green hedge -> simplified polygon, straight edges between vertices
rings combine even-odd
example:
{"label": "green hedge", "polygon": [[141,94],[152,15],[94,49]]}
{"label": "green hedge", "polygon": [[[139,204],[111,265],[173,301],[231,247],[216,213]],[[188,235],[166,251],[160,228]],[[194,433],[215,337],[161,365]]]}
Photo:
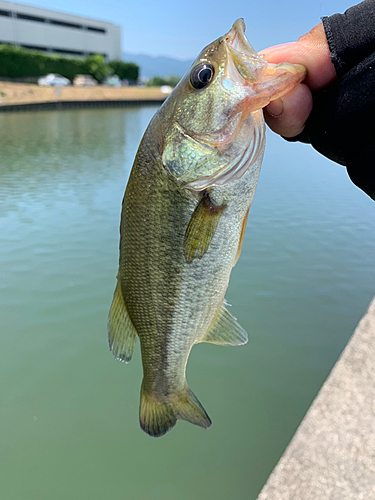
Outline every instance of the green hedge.
{"label": "green hedge", "polygon": [[113,70],[114,73],[118,75],[121,80],[126,79],[133,81],[137,81],[139,74],[139,67],[134,63],[125,62],[118,60],[113,60],[108,63],[109,67]]}
{"label": "green hedge", "polygon": [[[46,54],[42,52],[30,50],[10,45],[0,45],[0,77],[17,78],[43,76],[50,73],[57,73],[71,80],[78,74],[89,74],[99,81],[103,79],[106,75],[111,74],[115,71],[110,65],[105,63],[104,57],[100,55],[89,56],[84,59],[78,59],[51,54]],[[121,75],[117,75],[122,79],[127,78],[134,80],[138,79],[138,66],[132,63],[125,63],[119,61],[115,63],[121,63]],[[136,68],[137,77],[134,78]]]}
{"label": "green hedge", "polygon": [[180,77],[175,75],[170,75],[172,76],[164,77],[154,76],[147,84],[147,86],[159,86],[168,85],[172,87],[174,87],[177,85],[181,78]]}

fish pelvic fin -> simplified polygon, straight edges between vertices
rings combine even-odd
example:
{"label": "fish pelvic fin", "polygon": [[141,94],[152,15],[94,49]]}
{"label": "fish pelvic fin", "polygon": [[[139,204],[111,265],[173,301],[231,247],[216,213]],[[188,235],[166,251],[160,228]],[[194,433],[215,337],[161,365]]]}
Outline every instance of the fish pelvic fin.
{"label": "fish pelvic fin", "polygon": [[119,281],[118,280],[108,318],[107,328],[108,332],[109,347],[115,358],[126,363],[130,362],[135,347],[137,336],[137,332],[132,323],[127,310]]}
{"label": "fish pelvic fin", "polygon": [[246,332],[242,327],[223,304],[218,314],[203,337],[201,341],[218,345],[227,345],[236,346],[246,344],[248,341],[248,337]]}
{"label": "fish pelvic fin", "polygon": [[186,230],[184,242],[184,251],[186,262],[190,263],[195,257],[202,258],[207,251],[215,232],[221,216],[226,208],[226,205],[216,206],[210,199],[209,193],[205,191],[205,193],[196,207],[192,215]]}
{"label": "fish pelvic fin", "polygon": [[198,400],[191,390],[186,387],[186,390],[181,393],[172,395],[165,400],[160,400],[147,393],[142,383],[140,409],[140,425],[143,431],[153,437],[161,437],[174,427],[178,419],[185,420],[202,427],[206,429],[211,426],[211,420]]}

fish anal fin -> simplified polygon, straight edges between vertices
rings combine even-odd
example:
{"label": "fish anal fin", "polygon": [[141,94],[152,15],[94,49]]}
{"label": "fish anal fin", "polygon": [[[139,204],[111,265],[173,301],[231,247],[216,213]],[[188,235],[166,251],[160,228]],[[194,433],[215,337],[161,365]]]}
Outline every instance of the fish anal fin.
{"label": "fish anal fin", "polygon": [[142,383],[140,409],[140,425],[143,431],[153,437],[161,437],[176,425],[177,420],[185,420],[205,428],[209,428],[211,424],[211,420],[198,400],[188,387],[180,393],[168,396],[165,400],[161,400],[152,396],[147,393]]}
{"label": "fish anal fin", "polygon": [[114,294],[113,299],[108,318],[108,322],[107,326],[108,330],[108,337],[110,349],[115,358],[128,363],[131,359],[135,346],[137,337],[137,333],[132,323],[127,310],[119,281],[117,284]]}
{"label": "fish anal fin", "polygon": [[233,267],[235,266],[240,256],[242,250],[243,242],[245,234],[248,218],[250,207],[249,208],[247,211],[242,224],[241,232],[240,236],[239,243],[236,256],[234,262]]}
{"label": "fish anal fin", "polygon": [[212,203],[208,192],[204,192],[202,197],[195,209],[190,220],[186,230],[184,242],[184,251],[186,262],[190,263],[195,257],[202,258],[207,251],[214,235],[221,216],[223,212],[226,208],[225,204],[218,206]]}
{"label": "fish anal fin", "polygon": [[205,342],[220,345],[227,345],[236,346],[246,344],[248,341],[248,337],[246,332],[233,316],[229,312],[223,304],[220,311],[203,337],[200,342]]}

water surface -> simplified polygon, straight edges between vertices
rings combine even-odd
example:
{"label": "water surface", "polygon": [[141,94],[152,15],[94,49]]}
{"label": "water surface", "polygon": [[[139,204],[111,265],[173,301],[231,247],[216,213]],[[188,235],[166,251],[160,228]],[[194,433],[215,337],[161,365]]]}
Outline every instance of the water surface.
{"label": "water surface", "polygon": [[182,421],[166,437],[156,440],[145,435],[138,427],[138,402],[142,374],[139,345],[129,366],[114,361],[107,347],[106,320],[113,293],[118,261],[118,230],[122,196],[140,138],[156,108],[140,108],[8,114],[0,115],[0,310],[1,338],[0,361],[0,486],[4,500],[42,499],[118,500],[193,499],[222,500],[230,498],[254,500],[353,331],[375,292],[375,204],[349,181],[344,169],[325,159],[307,145],[290,144],[273,135],[269,135],[264,164],[246,232],[241,258],[234,269],[227,295],[233,313],[249,333],[249,345],[235,348],[202,344],[193,348],[188,367],[188,381],[214,422],[208,432]]}

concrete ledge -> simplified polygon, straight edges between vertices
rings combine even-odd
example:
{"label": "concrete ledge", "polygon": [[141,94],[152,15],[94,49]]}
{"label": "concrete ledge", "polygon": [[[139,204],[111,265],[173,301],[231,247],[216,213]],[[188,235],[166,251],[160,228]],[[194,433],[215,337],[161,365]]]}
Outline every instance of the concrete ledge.
{"label": "concrete ledge", "polygon": [[45,87],[32,84],[8,82],[0,81],[0,112],[69,109],[100,107],[115,107],[148,105],[160,105],[168,96],[168,94],[163,93],[159,87],[138,87],[134,86],[122,87],[113,87],[101,85],[90,87],[76,87],[72,86],[60,87]]}
{"label": "concrete ledge", "polygon": [[302,422],[296,433],[257,499],[259,500],[375,500],[375,298],[356,329],[352,337]]}

